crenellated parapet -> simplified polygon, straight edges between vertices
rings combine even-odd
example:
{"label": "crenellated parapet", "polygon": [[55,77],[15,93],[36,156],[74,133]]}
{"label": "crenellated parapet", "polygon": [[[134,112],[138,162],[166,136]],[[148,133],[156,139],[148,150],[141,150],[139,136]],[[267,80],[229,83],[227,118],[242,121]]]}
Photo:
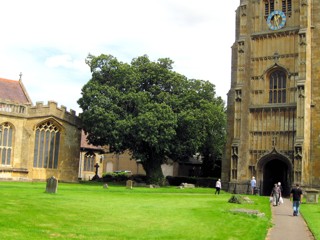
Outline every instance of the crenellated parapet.
{"label": "crenellated parapet", "polygon": [[48,101],[47,105],[44,105],[43,102],[37,102],[35,106],[30,105],[26,105],[8,102],[0,101],[0,114],[7,117],[14,116],[14,117],[30,119],[35,118],[44,118],[53,117],[58,119],[62,121],[68,122],[69,124],[77,126],[81,126],[81,119],[77,116],[75,111],[71,109],[68,112],[66,107],[62,105],[59,107],[55,101]]}
{"label": "crenellated parapet", "polygon": [[37,118],[50,117],[54,116],[54,117],[67,122],[73,125],[81,126],[81,121],[79,117],[77,116],[75,111],[71,109],[68,112],[66,107],[62,105],[59,107],[55,101],[48,101],[47,105],[44,105],[43,102],[36,102],[36,106],[29,106],[27,112],[28,118]]}

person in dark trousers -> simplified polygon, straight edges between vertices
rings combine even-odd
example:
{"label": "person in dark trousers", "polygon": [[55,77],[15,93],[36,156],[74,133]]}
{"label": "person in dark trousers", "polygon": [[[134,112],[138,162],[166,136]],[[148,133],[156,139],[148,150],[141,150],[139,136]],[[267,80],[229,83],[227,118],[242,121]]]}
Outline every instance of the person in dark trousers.
{"label": "person in dark trousers", "polygon": [[292,198],[293,206],[293,216],[299,216],[299,213],[300,205],[302,201],[303,197],[303,193],[299,185],[300,184],[295,184],[297,185],[293,188],[292,189],[290,195],[290,201]]}
{"label": "person in dark trousers", "polygon": [[220,194],[221,185],[221,181],[219,178],[216,182],[216,186],[215,187],[216,189],[215,194],[219,194],[218,195]]}

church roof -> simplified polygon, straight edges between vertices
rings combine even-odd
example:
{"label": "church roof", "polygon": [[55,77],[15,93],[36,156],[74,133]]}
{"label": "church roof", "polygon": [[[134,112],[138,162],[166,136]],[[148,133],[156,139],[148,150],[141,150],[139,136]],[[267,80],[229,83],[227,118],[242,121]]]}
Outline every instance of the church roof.
{"label": "church roof", "polygon": [[32,104],[31,100],[28,95],[28,94],[21,81],[12,80],[1,78],[0,79],[0,100],[7,101],[20,104]]}
{"label": "church roof", "polygon": [[87,136],[83,130],[82,129],[81,138],[81,147],[82,149],[86,149],[97,150],[102,151],[104,150],[103,147],[99,146],[95,146],[91,144],[88,143]]}

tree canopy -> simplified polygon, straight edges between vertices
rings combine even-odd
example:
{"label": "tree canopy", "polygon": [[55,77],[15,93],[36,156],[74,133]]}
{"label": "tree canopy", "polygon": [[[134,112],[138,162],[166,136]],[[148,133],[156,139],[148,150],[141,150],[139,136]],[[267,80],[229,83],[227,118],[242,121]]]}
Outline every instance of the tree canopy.
{"label": "tree canopy", "polygon": [[190,79],[172,70],[173,61],[168,58],[162,58],[152,62],[147,55],[141,56],[133,59],[130,64],[121,62],[111,55],[103,55],[97,56],[89,55],[86,60],[91,69],[92,77],[82,89],[82,96],[78,102],[83,111],[80,116],[83,122],[84,129],[88,136],[89,143],[96,145],[108,145],[111,152],[121,153],[128,149],[132,153],[132,158],[141,162],[151,182],[157,182],[163,178],[161,167],[169,158],[175,161],[186,161],[196,153],[200,153],[209,158],[222,152],[225,134],[225,117],[224,104],[221,98],[215,96],[215,86],[207,81]]}

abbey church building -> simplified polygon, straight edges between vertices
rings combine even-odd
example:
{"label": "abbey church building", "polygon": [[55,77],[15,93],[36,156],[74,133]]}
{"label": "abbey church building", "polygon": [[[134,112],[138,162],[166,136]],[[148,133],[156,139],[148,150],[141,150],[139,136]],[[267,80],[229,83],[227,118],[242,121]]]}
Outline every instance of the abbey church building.
{"label": "abbey church building", "polygon": [[249,186],[249,182],[252,176],[256,177],[258,186],[262,195],[269,195],[274,183],[281,182],[284,190],[284,194],[288,195],[293,184],[298,183],[305,188],[320,188],[320,13],[320,1],[316,0],[241,0],[240,5],[236,11],[236,22],[235,41],[232,47],[232,73],[231,86],[228,96],[228,123],[226,153],[222,168],[222,180],[229,183],[229,191],[247,193]]}
{"label": "abbey church building", "polygon": [[50,101],[46,105],[39,101],[34,106],[21,80],[18,81],[0,78],[0,180],[27,181],[43,181],[53,176],[60,181],[74,182],[78,181],[81,129],[81,122],[73,110],[67,111],[65,106],[58,107],[56,102]]}

